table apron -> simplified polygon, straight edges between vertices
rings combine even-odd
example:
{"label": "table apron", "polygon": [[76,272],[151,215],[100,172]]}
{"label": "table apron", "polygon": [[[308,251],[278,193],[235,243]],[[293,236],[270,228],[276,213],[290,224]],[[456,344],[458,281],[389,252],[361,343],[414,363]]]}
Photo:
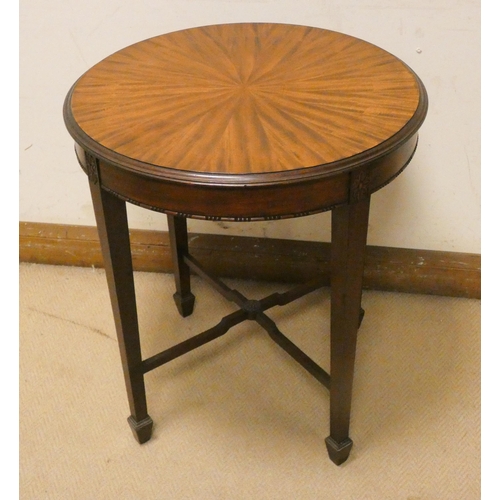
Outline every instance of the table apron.
{"label": "table apron", "polygon": [[[77,144],[76,151],[81,165],[89,176],[94,176],[103,188],[124,200],[151,210],[198,219],[243,221],[258,220],[274,220],[283,218],[304,216],[329,210],[352,200],[351,174],[362,172],[367,194],[374,192],[387,184],[404,169],[413,156],[417,143],[417,133],[398,148],[385,156],[353,170],[316,178],[264,185],[228,185],[198,184],[181,182],[144,175],[110,163],[103,159],[98,159],[98,174],[89,171],[88,160],[95,153],[86,151]],[[91,168],[96,169],[94,161]]]}

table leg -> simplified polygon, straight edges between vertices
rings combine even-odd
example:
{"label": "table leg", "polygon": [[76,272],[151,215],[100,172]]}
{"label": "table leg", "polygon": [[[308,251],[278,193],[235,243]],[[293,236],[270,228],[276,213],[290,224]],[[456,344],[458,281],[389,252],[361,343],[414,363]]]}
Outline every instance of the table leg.
{"label": "table leg", "polygon": [[193,312],[195,297],[191,292],[190,281],[190,270],[188,266],[184,261],[184,256],[188,254],[188,243],[187,222],[185,217],[167,215],[168,223],[170,243],[176,288],[176,292],[173,297],[179,313],[184,317],[188,316]]}
{"label": "table leg", "polygon": [[128,419],[129,424],[138,442],[142,444],[150,439],[152,431],[153,422],[147,412],[144,378],[141,365],[142,363],[135,293],[126,208],[125,202],[112,195],[100,187],[98,183],[90,182],[90,186],[110,296],[113,312],[129,404],[131,415]]}
{"label": "table leg", "polygon": [[337,465],[342,464],[349,456],[353,443],[349,436],[349,425],[357,333],[360,321],[362,282],[370,200],[369,197],[360,201],[335,208],[332,212],[332,249],[331,272],[331,371],[330,394],[330,434],[326,441],[328,452],[331,460]]}

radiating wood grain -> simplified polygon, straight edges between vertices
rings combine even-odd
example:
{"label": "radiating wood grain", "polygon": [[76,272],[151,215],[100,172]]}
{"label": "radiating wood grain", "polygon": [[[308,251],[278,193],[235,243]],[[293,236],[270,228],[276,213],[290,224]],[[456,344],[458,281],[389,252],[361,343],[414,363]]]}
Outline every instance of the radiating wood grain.
{"label": "radiating wood grain", "polygon": [[[136,323],[128,326],[132,308],[135,312],[130,246],[125,201],[168,213],[179,310],[184,315],[191,313],[193,301],[186,264],[193,270],[193,258],[188,258],[187,216],[212,219],[251,220],[307,215],[332,208],[332,253],[329,267],[332,289],[331,426],[327,444],[330,458],[338,465],[347,459],[352,443],[348,435],[357,327],[359,323],[370,194],[394,178],[410,160],[417,145],[417,132],[428,108],[424,87],[414,73],[395,57],[363,41],[334,32],[299,26],[268,24],[235,24],[195,28],[153,38],[119,51],[90,69],[71,89],[64,104],[65,125],[77,143],[76,154],[89,179],[119,339],[132,416],[129,420],[140,442],[149,439],[152,423],[146,412],[143,380],[136,369],[140,353]],[[198,342],[173,353],[175,357],[197,346],[228,330],[224,324]],[[261,306],[245,299],[247,319],[264,320],[257,312]],[[159,355],[148,370],[172,358],[171,349]],[[298,361],[297,349],[278,341]],[[278,333],[276,325],[261,323],[269,333]]]}
{"label": "radiating wood grain", "polygon": [[288,25],[256,23],[210,26],[179,31],[143,41],[115,53],[92,68],[78,81],[71,94],[70,111],[79,134],[118,154],[147,164],[179,170],[223,174],[245,174],[288,171],[312,167],[349,158],[383,144],[411,122],[422,107],[422,93],[418,78],[404,63],[380,48],[350,36],[322,29]]}

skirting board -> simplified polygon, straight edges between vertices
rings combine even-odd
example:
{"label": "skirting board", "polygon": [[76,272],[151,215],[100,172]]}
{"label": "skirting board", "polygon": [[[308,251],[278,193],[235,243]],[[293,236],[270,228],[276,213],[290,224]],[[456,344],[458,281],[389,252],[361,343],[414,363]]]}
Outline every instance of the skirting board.
{"label": "skirting board", "polygon": [[[330,243],[205,234],[193,234],[189,237],[191,253],[205,264],[206,268],[220,277],[249,279],[273,282],[301,282],[315,275],[328,273]],[[479,299],[481,292],[481,257],[477,254],[371,246],[367,246],[363,288],[368,289],[472,298]],[[20,262],[89,267],[102,267],[102,260],[96,227],[21,222],[19,226],[20,248]],[[160,272],[172,272],[171,255],[167,232],[140,230],[130,230],[133,263],[135,271]]]}

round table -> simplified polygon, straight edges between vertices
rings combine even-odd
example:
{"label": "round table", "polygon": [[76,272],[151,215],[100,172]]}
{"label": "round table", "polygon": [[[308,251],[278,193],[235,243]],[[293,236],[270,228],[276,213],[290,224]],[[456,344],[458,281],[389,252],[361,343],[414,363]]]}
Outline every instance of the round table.
{"label": "round table", "polygon": [[[338,465],[346,460],[353,445],[348,433],[357,331],[362,318],[361,302],[363,265],[371,194],[395,178],[411,160],[417,145],[417,133],[427,113],[427,94],[421,81],[411,69],[395,56],[365,41],[333,31],[296,25],[261,23],[242,23],[197,27],[154,37],[116,52],[91,68],[71,87],[64,104],[64,120],[75,142],[78,161],[88,176],[113,309],[131,414],[128,420],[139,443],[149,440],[153,423],[147,411],[144,373],[219,337],[240,321],[252,320],[268,331],[272,338],[330,390],[330,433],[325,442],[331,459]],[[261,300],[250,300],[209,274],[189,252],[186,218],[239,221],[274,220],[308,215],[331,210],[332,232],[331,275],[328,281],[317,277],[283,294],[274,294]],[[145,360],[141,353],[126,210],[126,202],[167,214],[176,285],[175,302],[183,317],[193,313],[194,301],[190,283],[191,271],[201,276],[241,309],[221,320],[217,326]],[[271,307],[288,303],[320,286],[331,286],[331,370],[328,374],[284,336],[264,312]]]}

